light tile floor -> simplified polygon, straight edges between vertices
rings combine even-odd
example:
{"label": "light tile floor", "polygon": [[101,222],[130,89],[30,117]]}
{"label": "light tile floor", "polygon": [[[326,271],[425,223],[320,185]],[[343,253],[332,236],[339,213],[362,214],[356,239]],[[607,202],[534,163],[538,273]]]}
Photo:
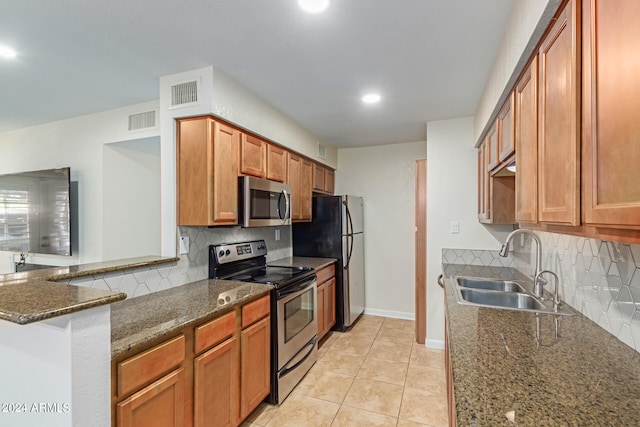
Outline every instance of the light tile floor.
{"label": "light tile floor", "polygon": [[444,351],[428,349],[414,341],[414,321],[363,315],[347,333],[332,332],[320,345],[318,361],[282,405],[278,406],[262,403],[241,426],[294,427],[357,427],[361,426],[400,427],[439,427],[448,425],[445,380]]}

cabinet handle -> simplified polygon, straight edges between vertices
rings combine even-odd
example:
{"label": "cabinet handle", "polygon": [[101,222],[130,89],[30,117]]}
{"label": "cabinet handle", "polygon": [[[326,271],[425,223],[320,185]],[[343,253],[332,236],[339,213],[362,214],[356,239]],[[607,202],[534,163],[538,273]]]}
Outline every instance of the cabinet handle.
{"label": "cabinet handle", "polygon": [[439,276],[438,274],[437,282],[440,287],[444,289],[444,279],[442,274],[440,274]]}

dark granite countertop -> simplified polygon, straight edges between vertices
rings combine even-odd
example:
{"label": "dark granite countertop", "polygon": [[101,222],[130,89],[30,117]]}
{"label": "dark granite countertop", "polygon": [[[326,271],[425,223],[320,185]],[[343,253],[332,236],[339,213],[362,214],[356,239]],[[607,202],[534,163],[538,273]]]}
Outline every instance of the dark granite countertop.
{"label": "dark granite countertop", "polygon": [[126,293],[118,293],[85,287],[69,285],[43,281],[44,282],[29,282],[13,284],[3,284],[0,288],[0,319],[20,324],[27,324],[63,315],[122,300],[126,298]]}
{"label": "dark granite countertop", "polygon": [[52,282],[91,275],[124,270],[179,261],[178,257],[145,256],[111,261],[91,263],[64,267],[56,267],[9,274],[0,275],[0,319],[6,320],[20,324],[26,324],[51,318],[122,300],[128,296],[124,293],[108,291]]}
{"label": "dark granite countertop", "polygon": [[[572,316],[539,315],[516,311],[477,307],[457,304],[453,280],[456,275],[512,279],[531,287],[531,281],[515,269],[445,264],[443,268],[445,279],[445,304],[458,426],[623,426],[638,425],[640,418],[640,354],[578,312]],[[555,333],[557,321],[559,333],[557,339]]]}
{"label": "dark granite countertop", "polygon": [[295,257],[288,257],[279,259],[268,263],[268,265],[273,266],[282,266],[286,267],[290,266],[297,267],[308,267],[316,269],[314,270],[319,270],[337,261],[337,259],[333,258],[304,257],[303,257],[293,256]]}
{"label": "dark granite countertop", "polygon": [[126,300],[111,305],[111,359],[134,352],[163,337],[169,338],[185,327],[194,326],[232,310],[237,306],[269,293],[273,287],[269,285],[233,281],[207,279]]}
{"label": "dark granite countertop", "polygon": [[58,281],[71,279],[79,277],[125,270],[147,266],[169,263],[178,261],[179,257],[143,256],[138,257],[107,261],[68,266],[60,267],[54,267],[36,270],[0,275],[0,286],[5,284],[22,283],[30,281]]}

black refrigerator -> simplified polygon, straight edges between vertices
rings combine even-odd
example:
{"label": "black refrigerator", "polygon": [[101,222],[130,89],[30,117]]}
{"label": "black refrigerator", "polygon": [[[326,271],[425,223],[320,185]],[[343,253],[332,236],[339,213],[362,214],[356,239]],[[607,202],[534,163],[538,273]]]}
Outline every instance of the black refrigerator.
{"label": "black refrigerator", "polygon": [[294,256],[322,257],[337,258],[336,271],[336,324],[333,329],[344,331],[351,326],[364,311],[365,307],[364,243],[363,214],[363,198],[349,195],[342,196],[322,196],[313,198],[312,222],[306,223],[294,223],[292,227],[293,252]]}

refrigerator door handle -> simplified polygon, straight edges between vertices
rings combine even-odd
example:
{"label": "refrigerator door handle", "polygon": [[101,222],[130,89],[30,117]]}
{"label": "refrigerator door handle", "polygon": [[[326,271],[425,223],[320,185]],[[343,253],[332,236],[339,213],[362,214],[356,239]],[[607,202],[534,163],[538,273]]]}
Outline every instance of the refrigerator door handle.
{"label": "refrigerator door handle", "polygon": [[345,270],[347,270],[349,266],[353,252],[353,248],[354,240],[352,232],[353,234],[353,223],[351,215],[346,201],[343,201],[346,210],[346,214],[349,221],[349,227],[350,227],[348,231],[347,238],[351,240],[349,251],[347,258],[347,260],[343,268]]}

